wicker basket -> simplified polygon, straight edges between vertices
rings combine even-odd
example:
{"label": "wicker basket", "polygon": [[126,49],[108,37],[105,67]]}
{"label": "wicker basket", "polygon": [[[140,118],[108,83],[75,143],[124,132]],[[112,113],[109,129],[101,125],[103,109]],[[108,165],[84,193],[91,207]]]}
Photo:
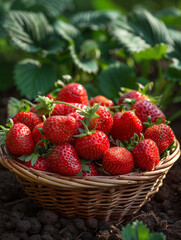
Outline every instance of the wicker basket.
{"label": "wicker basket", "polygon": [[69,218],[73,218],[78,216],[84,218],[90,218],[94,217],[98,219],[114,221],[120,221],[125,216],[135,214],[140,208],[154,193],[158,192],[159,188],[163,183],[163,179],[165,178],[168,171],[179,157],[180,155],[180,146],[177,140],[175,142],[176,148],[170,152],[168,156],[162,159],[160,163],[153,171],[139,172],[132,172],[126,175],[110,176],[82,177],[84,178],[62,176],[57,174],[35,170],[27,167],[17,161],[13,160],[5,148],[0,150],[0,162],[5,167],[16,174],[18,180],[24,187],[25,191],[29,196],[32,199],[44,208],[55,210],[65,217]]}

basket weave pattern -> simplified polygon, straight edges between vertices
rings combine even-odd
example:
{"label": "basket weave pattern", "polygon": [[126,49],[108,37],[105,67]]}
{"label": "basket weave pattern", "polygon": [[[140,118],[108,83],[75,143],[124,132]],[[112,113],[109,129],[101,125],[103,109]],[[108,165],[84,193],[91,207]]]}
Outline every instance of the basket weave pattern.
{"label": "basket weave pattern", "polygon": [[172,150],[167,157],[163,158],[158,166],[153,171],[137,172],[132,172],[128,174],[116,176],[108,176],[82,177],[84,178],[63,176],[53,173],[43,172],[29,168],[18,162],[12,159],[5,148],[0,150],[0,163],[5,167],[16,174],[18,180],[23,186],[25,191],[29,196],[32,199],[44,208],[55,210],[65,217],[73,218],[78,216],[84,218],[90,218],[94,217],[98,219],[116,221],[120,221],[125,216],[135,214],[140,208],[153,194],[157,192],[162,185],[168,171],[179,157],[180,155],[180,146],[178,141],[176,139],[176,149]]}

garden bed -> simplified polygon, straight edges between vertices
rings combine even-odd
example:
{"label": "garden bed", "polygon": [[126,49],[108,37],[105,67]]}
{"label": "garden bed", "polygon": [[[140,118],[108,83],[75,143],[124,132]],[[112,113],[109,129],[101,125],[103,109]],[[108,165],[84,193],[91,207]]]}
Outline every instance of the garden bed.
{"label": "garden bed", "polygon": [[[181,239],[181,207],[180,203],[181,193],[181,162],[179,159],[169,172],[160,190],[136,215],[125,218],[121,224],[112,224],[108,222],[98,221],[95,219],[91,219],[86,221],[78,218],[70,220],[63,218],[55,213],[50,211],[41,209],[30,200],[25,194],[21,186],[17,181],[15,175],[4,168],[0,167],[0,238],[1,240],[16,239],[44,240],[63,239],[87,239],[85,240],[94,239],[121,239],[121,228],[126,224],[137,219],[142,220],[149,227],[151,231],[163,232],[166,236],[166,240],[174,240]],[[8,96],[18,96],[13,92],[13,91],[1,93],[0,110],[0,114],[1,124],[5,124],[6,118],[6,109],[8,98]],[[171,125],[179,141],[181,142],[181,134],[180,121],[179,119]],[[173,111],[176,111],[177,105],[174,110],[172,105],[171,108],[167,114],[171,115]]]}

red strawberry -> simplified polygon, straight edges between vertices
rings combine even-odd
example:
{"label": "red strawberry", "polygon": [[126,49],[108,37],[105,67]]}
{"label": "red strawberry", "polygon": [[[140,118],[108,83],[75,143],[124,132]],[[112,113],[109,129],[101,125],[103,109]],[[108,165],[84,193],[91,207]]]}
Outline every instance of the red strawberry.
{"label": "red strawberry", "polygon": [[108,135],[112,127],[113,123],[113,117],[111,113],[110,113],[108,109],[102,106],[100,106],[98,110],[96,112],[99,116],[98,118],[94,119],[94,118],[90,120],[89,129],[94,129],[99,130],[103,132]]}
{"label": "red strawberry", "polygon": [[42,121],[41,117],[37,116],[38,115],[32,112],[22,111],[20,112],[13,117],[12,119],[15,125],[17,123],[22,123],[29,127],[29,128],[32,132],[33,129],[37,124],[42,122]]}
{"label": "red strawberry", "polygon": [[142,123],[147,122],[149,115],[151,118],[151,122],[156,123],[157,119],[160,118],[161,118],[161,121],[164,122],[166,121],[166,118],[163,112],[153,103],[149,101],[143,100],[139,100],[141,101],[138,101],[133,105],[131,109],[134,110],[135,108],[135,113],[137,116],[142,122]]}
{"label": "red strawberry", "polygon": [[129,111],[122,113],[123,112],[119,112],[114,115],[114,120],[112,128],[110,133],[114,140],[120,140],[121,142],[128,141],[130,138],[134,136],[134,133],[136,133],[139,137],[142,132],[143,127],[142,124],[142,123],[138,118],[133,111]]}
{"label": "red strawberry", "polygon": [[127,149],[120,147],[115,147],[108,149],[104,154],[103,159],[102,161],[104,170],[113,175],[127,174],[128,173],[133,169],[134,164],[134,160],[132,155]]}
{"label": "red strawberry", "polygon": [[143,100],[148,100],[149,102],[149,98],[148,96],[143,94],[144,93],[142,93],[138,91],[134,90],[129,92],[128,92],[124,94],[124,95],[120,97],[118,101],[118,105],[124,104],[125,97],[126,98],[135,99],[136,101]]}
{"label": "red strawberry", "polygon": [[44,122],[43,129],[43,133],[44,133],[46,138],[54,144],[65,143],[63,142],[68,142],[72,135],[76,127],[76,122],[75,118],[67,116],[51,116]]}
{"label": "red strawberry", "polygon": [[99,174],[97,166],[96,167],[95,163],[92,162],[90,163],[85,164],[87,165],[91,168],[90,169],[89,171],[82,171],[82,175],[85,176],[98,176]]}
{"label": "red strawberry", "polygon": [[70,83],[61,89],[58,94],[57,100],[67,102],[81,103],[87,105],[88,103],[88,96],[86,91],[82,84],[74,83]]}
{"label": "red strawberry", "polygon": [[12,154],[19,155],[27,155],[31,154],[34,150],[35,145],[33,139],[32,134],[29,128],[25,125],[21,123],[17,123],[13,125],[9,131],[6,138],[6,144],[8,149]]}
{"label": "red strawberry", "polygon": [[80,128],[84,129],[84,127],[82,123],[77,119],[79,119],[83,120],[84,118],[85,117],[79,114],[77,113],[79,112],[73,112],[75,113],[71,113],[66,116],[74,117],[72,118],[76,119],[76,127],[73,133],[72,132],[72,136],[69,141],[69,144],[70,142],[73,146],[74,145],[77,138],[78,137],[73,137],[75,135],[79,135],[80,133],[79,127]]}
{"label": "red strawberry", "polygon": [[104,132],[95,130],[97,131],[82,137],[80,137],[76,140],[75,147],[79,156],[86,159],[91,160],[101,159],[104,153],[109,147],[109,140],[107,136]]}
{"label": "red strawberry", "polygon": [[[78,110],[76,110],[76,109],[70,106],[63,104],[55,104],[55,106],[53,110],[51,115],[53,116],[58,115],[66,116],[67,115],[70,113],[72,113]],[[86,110],[86,105],[78,103],[70,103],[70,104],[79,108],[83,110]]]}
{"label": "red strawberry", "polygon": [[48,159],[50,167],[50,169],[54,172],[64,175],[69,175],[67,176],[75,175],[79,173],[81,169],[81,163],[79,157],[78,157],[75,149],[72,145],[68,143],[63,143],[65,144],[60,144],[54,147],[50,154],[48,155]]}
{"label": "red strawberry", "polygon": [[102,106],[109,107],[114,106],[114,105],[113,101],[101,95],[99,95],[94,97],[90,100],[89,104],[90,102],[90,106],[93,106],[94,103],[101,103]]}
{"label": "red strawberry", "polygon": [[45,96],[49,98],[49,99],[56,100],[56,99],[53,95],[52,97],[52,92],[49,93]]}
{"label": "red strawberry", "polygon": [[45,158],[39,157],[34,165],[32,167],[31,161],[25,162],[24,161],[24,165],[30,168],[30,167],[37,170],[44,171],[49,171],[49,163],[47,158]]}
{"label": "red strawberry", "polygon": [[146,129],[144,137],[147,138],[151,139],[156,143],[160,153],[161,153],[165,150],[173,143],[174,139],[174,134],[172,130],[168,125],[161,123],[161,124],[150,126],[150,127]]}
{"label": "red strawberry", "polygon": [[151,170],[156,166],[157,166],[160,160],[159,151],[155,142],[150,139],[145,139],[141,141],[133,148],[132,153],[135,160],[135,166],[143,170]]}
{"label": "red strawberry", "polygon": [[[35,143],[36,144],[40,142],[40,140],[45,139],[45,136],[43,135],[42,134],[39,129],[39,128],[43,128],[44,123],[42,122],[38,124],[34,127],[34,128],[32,132],[33,139]],[[43,146],[44,146],[44,143],[42,142],[38,145]]]}

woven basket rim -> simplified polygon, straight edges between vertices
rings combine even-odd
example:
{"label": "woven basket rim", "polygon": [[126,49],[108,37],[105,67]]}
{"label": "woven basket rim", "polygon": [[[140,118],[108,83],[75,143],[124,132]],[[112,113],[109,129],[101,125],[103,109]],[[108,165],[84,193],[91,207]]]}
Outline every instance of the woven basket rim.
{"label": "woven basket rim", "polygon": [[40,184],[51,185],[55,187],[74,188],[95,188],[104,187],[109,188],[122,185],[136,184],[151,180],[152,179],[157,178],[162,175],[166,173],[179,158],[180,156],[180,145],[177,139],[175,139],[176,148],[171,150],[167,156],[161,159],[160,163],[153,170],[149,171],[131,172],[127,174],[114,176],[87,176],[83,177],[71,176],[63,176],[59,174],[48,172],[39,171],[32,168],[27,167],[14,159],[10,156],[6,148],[7,147],[0,148],[0,163],[5,167],[16,174],[16,175],[24,178],[31,182],[35,182]]}

